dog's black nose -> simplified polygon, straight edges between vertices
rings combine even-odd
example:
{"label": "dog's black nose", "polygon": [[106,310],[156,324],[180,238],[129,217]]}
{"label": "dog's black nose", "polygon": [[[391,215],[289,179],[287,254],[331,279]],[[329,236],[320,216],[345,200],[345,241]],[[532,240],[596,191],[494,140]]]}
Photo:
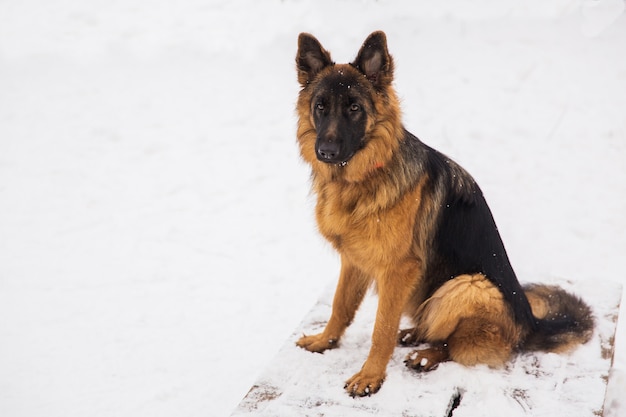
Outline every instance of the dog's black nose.
{"label": "dog's black nose", "polygon": [[317,156],[319,160],[326,162],[334,162],[339,154],[340,150],[338,142],[328,141],[324,141],[319,144],[317,151]]}

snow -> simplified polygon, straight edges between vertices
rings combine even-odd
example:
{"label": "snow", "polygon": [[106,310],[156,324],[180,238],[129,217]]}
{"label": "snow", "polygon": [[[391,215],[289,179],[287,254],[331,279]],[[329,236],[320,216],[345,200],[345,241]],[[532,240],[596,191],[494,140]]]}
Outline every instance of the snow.
{"label": "snow", "polygon": [[[396,64],[396,87],[402,99],[405,125],[425,142],[451,156],[471,172],[485,192],[521,281],[569,280],[625,283],[626,211],[626,15],[621,0],[525,2],[494,0],[437,2],[296,0],[278,1],[145,1],[9,0],[0,3],[0,416],[217,416],[230,414],[322,293],[337,278],[338,258],[316,232],[306,166],[299,159],[296,145],[294,108],[298,87],[293,66],[297,36],[302,30],[315,34],[338,62],[350,61],[370,31],[385,29]],[[626,413],[626,320],[621,319],[606,414],[615,417]]]}

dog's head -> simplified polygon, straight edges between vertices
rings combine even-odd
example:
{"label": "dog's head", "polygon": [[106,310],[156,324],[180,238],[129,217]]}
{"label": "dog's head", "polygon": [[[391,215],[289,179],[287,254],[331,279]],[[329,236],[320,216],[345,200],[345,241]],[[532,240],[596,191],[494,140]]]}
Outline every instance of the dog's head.
{"label": "dog's head", "polygon": [[315,145],[315,156],[320,161],[342,167],[348,164],[358,151],[367,145],[368,135],[376,121],[378,111],[377,105],[380,100],[376,95],[385,93],[393,78],[393,61],[388,52],[385,33],[379,31],[371,34],[365,41],[353,62],[349,64],[335,64],[332,60],[329,52],[324,49],[316,38],[306,33],[299,34],[297,58],[298,82],[307,93],[308,103],[300,104],[309,106],[307,110],[316,134]]}

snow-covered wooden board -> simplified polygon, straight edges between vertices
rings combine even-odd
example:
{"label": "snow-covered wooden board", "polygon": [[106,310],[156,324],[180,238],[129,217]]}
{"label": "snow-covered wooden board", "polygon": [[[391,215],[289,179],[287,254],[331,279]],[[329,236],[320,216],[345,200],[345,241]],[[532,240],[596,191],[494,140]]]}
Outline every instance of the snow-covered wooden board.
{"label": "snow-covered wooden board", "polygon": [[592,306],[596,320],[596,327],[592,341],[567,354],[527,353],[518,355],[504,369],[494,370],[483,366],[467,367],[451,362],[443,363],[433,372],[420,374],[405,367],[403,361],[412,348],[397,347],[387,369],[387,378],[380,392],[370,397],[350,398],[343,389],[344,381],[359,370],[368,353],[376,306],[376,297],[370,294],[362,305],[352,326],[348,328],[338,348],[321,354],[310,353],[295,346],[295,341],[304,333],[311,334],[322,330],[329,316],[334,288],[329,288],[306,317],[232,415],[237,416],[299,416],[334,417],[379,415],[408,417],[517,416],[602,416],[605,393],[614,351],[614,337],[621,295],[621,285],[612,282],[594,281],[573,283],[563,280],[556,280],[547,283],[557,284],[581,297]]}

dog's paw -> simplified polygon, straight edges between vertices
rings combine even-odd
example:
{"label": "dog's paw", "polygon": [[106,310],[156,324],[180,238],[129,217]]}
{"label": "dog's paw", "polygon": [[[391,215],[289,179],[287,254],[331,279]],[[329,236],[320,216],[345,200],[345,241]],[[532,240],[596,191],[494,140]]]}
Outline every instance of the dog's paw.
{"label": "dog's paw", "polygon": [[322,353],[326,350],[331,349],[337,347],[337,339],[329,338],[323,334],[312,335],[308,336],[304,334],[296,343],[297,346],[305,349],[311,352]]}
{"label": "dog's paw", "polygon": [[398,337],[398,344],[402,346],[417,346],[421,341],[418,335],[417,329],[413,328],[409,329],[405,329],[400,331]]}
{"label": "dog's paw", "polygon": [[437,347],[435,348],[431,348],[416,350],[408,355],[405,361],[406,366],[418,372],[427,372],[436,369],[440,363],[448,360],[448,353],[446,349]]}
{"label": "dog's paw", "polygon": [[369,396],[379,391],[385,379],[385,374],[366,375],[362,370],[347,381],[344,387],[351,397],[360,397]]}

